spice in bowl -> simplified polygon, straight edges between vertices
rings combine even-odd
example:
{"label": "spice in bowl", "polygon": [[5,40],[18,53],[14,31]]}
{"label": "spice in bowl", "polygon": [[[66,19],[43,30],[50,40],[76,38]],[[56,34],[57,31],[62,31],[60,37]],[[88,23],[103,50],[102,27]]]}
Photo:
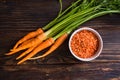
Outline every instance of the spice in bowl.
{"label": "spice in bowl", "polygon": [[92,60],[97,57],[100,53],[102,49],[103,44],[102,41],[102,40],[99,34],[94,30],[90,28],[83,28],[79,30],[78,30],[75,32],[73,34],[70,39],[69,46],[70,50],[74,56],[81,60],[85,61],[89,61]]}

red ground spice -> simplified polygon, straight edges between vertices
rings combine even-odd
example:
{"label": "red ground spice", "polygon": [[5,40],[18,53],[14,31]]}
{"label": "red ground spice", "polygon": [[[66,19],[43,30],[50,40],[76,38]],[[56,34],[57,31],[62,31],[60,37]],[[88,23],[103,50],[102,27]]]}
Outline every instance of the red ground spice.
{"label": "red ground spice", "polygon": [[91,31],[85,30],[81,30],[83,31],[78,32],[72,37],[71,42],[71,48],[72,50],[75,54],[76,55],[82,58],[88,58],[95,54],[96,50],[97,52],[98,46],[99,44],[97,43],[99,43],[98,40],[97,36],[93,33]]}

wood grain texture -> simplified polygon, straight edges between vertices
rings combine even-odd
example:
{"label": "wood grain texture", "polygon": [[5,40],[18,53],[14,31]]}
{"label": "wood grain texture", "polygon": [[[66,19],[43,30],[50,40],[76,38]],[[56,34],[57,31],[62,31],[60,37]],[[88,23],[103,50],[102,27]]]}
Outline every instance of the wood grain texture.
{"label": "wood grain texture", "polygon": [[[20,53],[17,54],[12,56],[5,56],[4,54],[8,52],[19,39],[28,33],[28,32],[33,31],[40,27],[44,26],[50,21],[56,17],[58,12],[59,12],[59,4],[58,0],[6,0],[0,0],[0,80],[52,80],[120,80],[120,28],[120,15],[118,14],[107,15],[93,19],[85,23],[79,27],[89,27],[93,28],[99,32],[103,39],[104,43],[104,47],[102,52],[100,56],[96,59],[90,62],[82,62],[75,59],[71,54],[68,48],[68,42],[69,38],[54,52],[50,55],[43,59],[31,61],[27,61],[21,65],[16,65],[16,62],[15,57],[19,55]],[[63,9],[65,9],[72,2],[76,0],[63,0]],[[37,55],[42,54],[41,52]]]}

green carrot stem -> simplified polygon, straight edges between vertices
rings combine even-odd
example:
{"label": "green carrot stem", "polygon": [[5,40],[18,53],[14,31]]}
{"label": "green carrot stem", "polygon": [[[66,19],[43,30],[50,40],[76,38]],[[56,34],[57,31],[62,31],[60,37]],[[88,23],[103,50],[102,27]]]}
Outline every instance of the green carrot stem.
{"label": "green carrot stem", "polygon": [[70,10],[73,6],[78,4],[81,0],[78,0],[75,2],[65,10],[60,14],[63,15]]}
{"label": "green carrot stem", "polygon": [[58,23],[59,22],[72,15],[76,12],[78,11],[79,7],[78,5],[77,7],[76,7],[70,11],[70,12],[65,15],[64,15],[56,21]]}
{"label": "green carrot stem", "polygon": [[100,16],[111,13],[120,13],[120,11],[116,10],[112,10],[110,11],[105,11],[99,12],[93,15],[89,15],[89,16],[78,21],[74,23],[69,27],[66,28],[61,32],[54,37],[54,39],[55,39],[59,37],[65,33],[67,32],[68,34],[79,26],[87,21]]}
{"label": "green carrot stem", "polygon": [[71,20],[75,21],[74,20],[75,18],[83,15],[91,11],[92,11],[97,7],[92,7],[92,8],[84,10],[73,15],[72,15],[69,17],[65,19],[59,23],[57,24],[46,32],[46,35],[50,36],[48,35],[57,29],[59,29],[60,25],[62,28],[61,24],[62,25],[69,22]]}
{"label": "green carrot stem", "polygon": [[102,16],[107,14],[114,13],[120,13],[120,11],[116,10],[113,10],[109,11],[105,11],[99,12],[93,15],[91,15],[88,17],[84,19],[82,19],[84,20],[79,23],[75,25],[73,26],[75,27],[72,27],[66,31],[68,31],[68,33],[69,33],[78,27],[82,24],[94,18]]}
{"label": "green carrot stem", "polygon": [[55,24],[57,23],[55,22],[59,22],[57,20],[61,17],[72,8],[72,6],[76,5],[77,3],[81,1],[81,0],[76,1],[73,5],[70,5],[67,9],[62,12],[62,2],[63,1],[59,0],[60,6],[60,10],[58,16],[52,21],[45,26],[44,25],[43,30],[47,30],[48,29]]}
{"label": "green carrot stem", "polygon": [[47,30],[48,29],[53,25],[54,25],[57,19],[63,15],[61,15],[62,11],[62,0],[59,0],[60,6],[60,10],[57,17],[52,21],[42,28],[43,30]]}

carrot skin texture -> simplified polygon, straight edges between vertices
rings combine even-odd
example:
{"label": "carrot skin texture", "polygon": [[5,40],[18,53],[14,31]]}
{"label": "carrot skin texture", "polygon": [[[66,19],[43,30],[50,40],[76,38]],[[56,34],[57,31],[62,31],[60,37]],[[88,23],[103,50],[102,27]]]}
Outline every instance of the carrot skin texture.
{"label": "carrot skin texture", "polygon": [[46,35],[43,33],[37,36],[37,37],[27,44],[20,47],[16,49],[13,49],[15,50],[11,52],[6,54],[6,55],[10,55],[15,54],[15,53],[28,48],[32,47],[32,46],[40,44],[45,38],[46,40]]}
{"label": "carrot skin texture", "polygon": [[4,55],[11,55],[16,53],[20,51],[21,50],[14,50],[16,51],[12,51]]}
{"label": "carrot skin texture", "polygon": [[[30,42],[36,38],[31,38],[33,39],[30,39],[26,41],[23,42],[18,48],[22,46],[26,45]],[[13,50],[14,50],[14,49],[13,48]]]}
{"label": "carrot skin texture", "polygon": [[32,57],[42,50],[50,46],[54,43],[54,39],[52,38],[50,38],[48,39],[36,47],[33,51],[20,61],[16,64],[20,64]]}
{"label": "carrot skin texture", "polygon": [[[33,37],[32,39],[30,39],[24,42],[20,45],[17,47],[20,48],[22,46],[26,45],[34,39]],[[11,49],[10,51],[15,51],[15,49]],[[16,49],[17,49],[17,48],[16,47]]]}
{"label": "carrot skin texture", "polygon": [[17,60],[21,58],[33,50],[37,45],[32,47],[31,47],[24,52],[19,55],[16,59]]}
{"label": "carrot skin texture", "polygon": [[55,41],[55,42],[46,53],[41,56],[42,57],[44,57],[50,54],[51,53],[61,45],[66,39],[68,35],[66,34],[63,35]]}
{"label": "carrot skin texture", "polygon": [[68,35],[66,32],[65,34],[64,34],[56,40],[54,44],[51,46],[49,50],[42,55],[34,58],[30,58],[30,60],[35,59],[37,59],[45,57],[51,53],[61,45],[66,39]]}
{"label": "carrot skin texture", "polygon": [[35,31],[29,33],[17,42],[13,48],[14,49],[15,49],[19,46],[18,45],[25,41],[38,35],[44,32],[43,31],[40,27],[39,29],[38,29]]}

